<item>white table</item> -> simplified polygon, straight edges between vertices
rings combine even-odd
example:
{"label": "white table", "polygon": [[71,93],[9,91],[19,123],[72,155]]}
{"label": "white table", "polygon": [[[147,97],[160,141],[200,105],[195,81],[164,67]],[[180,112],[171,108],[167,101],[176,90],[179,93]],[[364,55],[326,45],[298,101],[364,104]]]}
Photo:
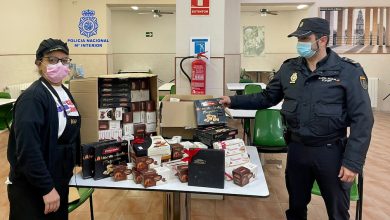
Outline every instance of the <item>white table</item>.
{"label": "white table", "polygon": [[[244,118],[254,119],[256,114],[256,111],[258,110],[249,110],[235,109],[225,108],[225,110],[226,114],[234,119],[246,119]],[[270,109],[281,110],[283,102],[282,100],[280,103],[276,105],[269,108],[267,109]]]}
{"label": "white table", "polygon": [[172,86],[176,84],[174,83],[166,83],[162,85],[158,88],[158,91],[170,91]]}
{"label": "white table", "polygon": [[178,179],[172,180],[169,183],[148,188],[144,188],[141,184],[135,184],[133,180],[130,180],[115,182],[110,178],[101,179],[96,181],[92,179],[83,179],[80,172],[73,176],[68,186],[88,187],[108,189],[137,190],[160,191],[165,192],[164,209],[164,219],[190,219],[190,193],[212,194],[225,195],[230,195],[254,197],[269,197],[269,192],[257,150],[254,146],[248,146],[247,150],[252,162],[258,166],[258,170],[257,179],[243,187],[234,184],[233,181],[225,181],[225,188],[221,189],[202,187],[189,186],[185,183],[181,183]]}
{"label": "white table", "polygon": [[259,82],[259,75],[261,75],[263,73],[275,73],[275,70],[263,70],[249,69],[245,69],[245,73],[251,74],[249,73],[255,73],[256,75],[256,81]]}
{"label": "white table", "polygon": [[251,84],[259,85],[264,89],[266,88],[266,84],[262,83],[227,83],[227,89],[231,91],[240,91],[244,90],[246,85]]}
{"label": "white table", "polygon": [[9,103],[13,103],[17,100],[15,99],[8,99],[0,98],[0,106],[2,105],[11,104]]}

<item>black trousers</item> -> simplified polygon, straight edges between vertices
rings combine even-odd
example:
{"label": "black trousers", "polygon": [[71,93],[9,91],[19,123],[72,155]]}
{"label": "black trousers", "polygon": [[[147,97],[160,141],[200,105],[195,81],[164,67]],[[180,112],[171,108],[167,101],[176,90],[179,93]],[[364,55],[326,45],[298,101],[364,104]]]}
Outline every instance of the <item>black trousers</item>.
{"label": "black trousers", "polygon": [[60,196],[60,206],[57,212],[53,212],[46,215],[44,213],[45,208],[42,196],[38,193],[36,189],[30,185],[25,184],[23,185],[18,185],[14,184],[8,185],[8,196],[10,207],[9,220],[68,220],[68,194],[69,190],[68,186],[69,180],[63,180],[61,181],[56,181],[55,187]]}
{"label": "black trousers", "polygon": [[325,203],[328,215],[330,220],[340,220],[349,219],[350,191],[352,183],[345,183],[340,180],[338,176],[341,166],[341,162],[344,150],[344,144],[338,142],[331,144],[326,144],[322,146],[307,146],[301,143],[291,142],[288,146],[288,150],[286,170],[286,184],[289,195],[289,208],[286,212],[287,220],[303,220],[307,219],[307,206],[311,199],[311,190],[315,179],[318,184]]}

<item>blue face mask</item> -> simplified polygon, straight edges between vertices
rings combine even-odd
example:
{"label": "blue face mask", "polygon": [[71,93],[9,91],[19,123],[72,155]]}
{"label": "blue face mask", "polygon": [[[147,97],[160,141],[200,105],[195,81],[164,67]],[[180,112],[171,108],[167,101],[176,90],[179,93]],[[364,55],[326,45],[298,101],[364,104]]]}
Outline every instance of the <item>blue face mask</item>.
{"label": "blue face mask", "polygon": [[305,58],[309,58],[313,56],[316,52],[316,50],[313,50],[312,47],[313,42],[298,42],[296,47],[299,55]]}

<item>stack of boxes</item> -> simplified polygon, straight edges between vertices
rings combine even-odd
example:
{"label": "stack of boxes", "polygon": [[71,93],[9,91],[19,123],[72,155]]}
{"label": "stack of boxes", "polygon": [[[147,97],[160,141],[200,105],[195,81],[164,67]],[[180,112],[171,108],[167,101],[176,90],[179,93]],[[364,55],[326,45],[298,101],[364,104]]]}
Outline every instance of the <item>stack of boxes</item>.
{"label": "stack of boxes", "polygon": [[243,186],[251,182],[256,178],[257,170],[257,165],[250,163],[250,159],[246,150],[246,148],[243,139],[235,139],[217,142],[213,143],[213,149],[221,149],[225,151],[225,179],[229,181],[233,180],[235,184]]}
{"label": "stack of boxes", "polygon": [[99,78],[99,140],[111,139],[122,140],[122,135],[128,137],[133,135],[141,129],[141,132],[145,131],[149,135],[156,134],[156,119],[155,102],[150,99],[149,83],[147,79],[114,78]]}
{"label": "stack of boxes", "polygon": [[70,81],[70,90],[78,106],[83,125],[81,128],[81,143],[90,143],[102,140],[112,139],[119,140],[132,140],[133,135],[139,132],[145,132],[149,135],[156,134],[156,124],[157,120],[156,113],[157,89],[157,78],[156,74],[138,73],[122,74],[105,75]]}

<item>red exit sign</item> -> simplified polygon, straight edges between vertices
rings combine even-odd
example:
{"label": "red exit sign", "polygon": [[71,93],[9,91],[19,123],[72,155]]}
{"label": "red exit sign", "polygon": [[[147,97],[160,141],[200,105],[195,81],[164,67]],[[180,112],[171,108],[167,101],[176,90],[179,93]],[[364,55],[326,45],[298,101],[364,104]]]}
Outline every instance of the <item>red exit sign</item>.
{"label": "red exit sign", "polygon": [[191,0],[191,15],[209,15],[210,6],[209,5],[209,0]]}

